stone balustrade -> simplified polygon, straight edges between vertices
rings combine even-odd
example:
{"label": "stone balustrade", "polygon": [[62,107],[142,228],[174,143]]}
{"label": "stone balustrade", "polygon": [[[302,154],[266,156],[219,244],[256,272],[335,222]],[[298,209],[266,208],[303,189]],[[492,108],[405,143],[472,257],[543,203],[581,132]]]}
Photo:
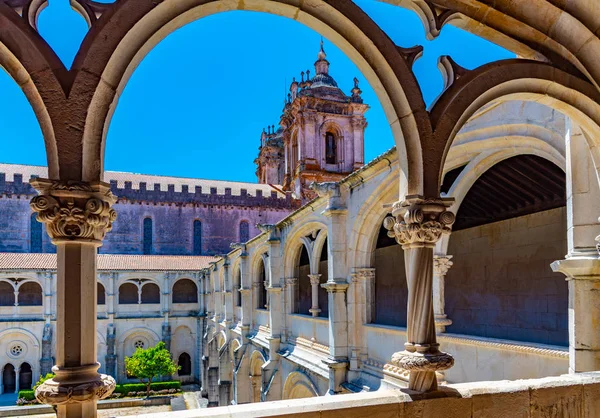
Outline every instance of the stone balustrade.
{"label": "stone balustrade", "polygon": [[383,418],[412,418],[433,417],[456,418],[500,418],[517,417],[521,418],[548,417],[573,418],[590,418],[600,416],[600,371],[581,374],[526,380],[466,383],[441,387],[440,391],[427,395],[418,395],[408,390],[387,390],[361,393],[239,405],[168,413],[140,415],[137,417],[152,418],[194,418],[199,417],[226,418],[268,417],[273,418],[331,418],[335,417],[352,418],[374,417]]}

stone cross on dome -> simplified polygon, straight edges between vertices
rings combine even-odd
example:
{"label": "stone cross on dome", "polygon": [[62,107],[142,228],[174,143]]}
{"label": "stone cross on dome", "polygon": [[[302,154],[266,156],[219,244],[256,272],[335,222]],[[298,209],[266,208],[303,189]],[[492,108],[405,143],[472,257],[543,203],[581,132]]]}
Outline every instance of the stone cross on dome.
{"label": "stone cross on dome", "polygon": [[324,50],[324,43],[322,37],[321,39],[320,46],[320,50],[318,54],[318,60],[315,62],[315,66],[316,74],[328,74],[329,67],[329,63],[326,59],[326,54]]}

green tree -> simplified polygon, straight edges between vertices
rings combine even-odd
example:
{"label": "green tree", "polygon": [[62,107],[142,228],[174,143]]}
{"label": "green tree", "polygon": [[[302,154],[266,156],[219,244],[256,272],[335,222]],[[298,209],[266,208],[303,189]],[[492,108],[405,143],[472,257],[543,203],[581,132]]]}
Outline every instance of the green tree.
{"label": "green tree", "polygon": [[147,393],[147,397],[149,397],[150,388],[153,380],[160,376],[170,376],[179,370],[179,368],[172,359],[170,353],[165,347],[164,342],[159,342],[156,346],[145,349],[141,348],[137,348],[133,355],[125,358],[125,362],[126,370],[129,375],[134,376],[140,380],[140,382],[146,385]]}

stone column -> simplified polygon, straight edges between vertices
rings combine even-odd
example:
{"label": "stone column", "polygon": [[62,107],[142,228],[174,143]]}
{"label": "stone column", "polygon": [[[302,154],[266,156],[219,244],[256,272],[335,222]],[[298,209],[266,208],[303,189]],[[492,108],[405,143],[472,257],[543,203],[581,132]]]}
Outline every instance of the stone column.
{"label": "stone column", "polygon": [[348,291],[348,316],[349,336],[348,340],[349,346],[349,365],[350,371],[357,371],[360,367],[361,353],[367,353],[367,343],[363,325],[371,323],[374,318],[374,304],[375,278],[376,272],[375,268],[354,268],[351,277],[351,287]]}
{"label": "stone column", "polygon": [[392,210],[393,217],[387,217],[383,225],[402,247],[404,251],[408,292],[407,321],[407,340],[404,351],[395,353],[392,357],[392,363],[410,372],[409,388],[419,392],[437,391],[436,371],[442,371],[452,367],[454,360],[451,355],[439,351],[439,345],[436,339],[433,304],[432,286],[433,276],[433,248],[443,233],[450,233],[450,227],[454,221],[454,214],[446,210],[451,202],[447,199],[425,199],[420,196],[407,196],[405,201],[395,203]]}
{"label": "stone column", "polygon": [[242,252],[240,256],[240,291],[239,289],[241,300],[241,315],[240,322],[241,320],[242,337],[243,343],[245,343],[249,332],[252,319],[253,304],[252,297],[252,286],[250,276],[248,256],[245,245],[243,245]]}
{"label": "stone column", "polygon": [[118,280],[118,273],[114,272],[107,277],[106,284],[107,284],[106,295],[107,313],[109,322],[109,326],[114,324],[114,319],[116,311],[116,284]]}
{"label": "stone column", "polygon": [[454,263],[451,261],[452,255],[434,255],[433,266],[433,298],[434,316],[436,331],[439,334],[444,333],[446,329],[446,326],[450,326],[452,322],[445,313],[445,276],[450,268]]}
{"label": "stone column", "polygon": [[111,207],[116,200],[108,184],[100,182],[89,183],[72,181],[56,181],[44,179],[35,179],[31,183],[41,194],[31,199],[31,208],[36,212],[38,221],[45,223],[47,232],[57,248],[57,287],[56,364],[52,369],[56,376],[37,388],[36,397],[42,403],[56,405],[57,417],[96,417],[96,401],[110,395],[115,388],[115,381],[112,377],[98,373],[96,332],[97,313],[96,256],[97,250],[116,217],[116,213]]}
{"label": "stone column", "polygon": [[44,275],[44,316],[47,322],[51,319],[52,313],[52,284],[53,272],[46,272]]}
{"label": "stone column", "polygon": [[232,284],[230,264],[228,258],[226,258],[223,266],[224,272],[224,290],[223,288],[224,296],[224,316],[226,324],[229,324],[233,322],[233,301]]}
{"label": "stone column", "polygon": [[20,368],[16,368],[15,371],[15,394],[18,394],[20,390]]}
{"label": "stone column", "polygon": [[598,207],[600,203],[600,191],[597,175],[586,140],[578,126],[573,125],[567,120],[566,139],[567,179],[567,232],[568,252],[566,260],[552,262],[552,269],[567,275],[569,294],[569,372],[574,373],[600,370],[600,334],[596,326],[600,321],[600,261],[596,245],[599,240]]}
{"label": "stone column", "polygon": [[40,365],[41,375],[44,376],[52,371],[52,326],[50,322],[50,318],[48,317],[44,328],[42,340],[42,356],[40,360]]}
{"label": "stone column", "polygon": [[296,313],[298,309],[297,305],[298,295],[298,278],[285,278],[285,291],[287,300],[286,305],[285,326],[285,330],[284,332],[286,340],[291,334],[291,316],[289,315]]}
{"label": "stone column", "polygon": [[116,343],[116,331],[115,327],[112,323],[108,325],[107,332],[106,340],[107,348],[107,353],[105,357],[105,369],[107,374],[116,377],[117,375],[117,366]]}
{"label": "stone column", "polygon": [[586,372],[600,370],[600,334],[596,325],[600,322],[600,259],[593,257],[579,257],[553,262],[552,270],[564,273],[567,277],[569,292],[569,373]]}
{"label": "stone column", "polygon": [[317,317],[320,312],[318,301],[318,292],[320,281],[321,274],[309,274],[308,276],[310,280],[311,287],[312,293],[312,305],[309,311],[313,317]]}
{"label": "stone column", "polygon": [[4,394],[4,388],[3,377],[3,373],[0,373],[0,394]]}

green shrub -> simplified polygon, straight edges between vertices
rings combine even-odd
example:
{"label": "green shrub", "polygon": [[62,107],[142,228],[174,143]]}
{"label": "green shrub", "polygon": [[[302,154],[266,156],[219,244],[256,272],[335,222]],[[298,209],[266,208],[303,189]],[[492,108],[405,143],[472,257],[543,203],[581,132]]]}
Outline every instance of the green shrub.
{"label": "green shrub", "polygon": [[20,390],[18,394],[18,398],[21,398],[26,400],[29,401],[35,400],[35,391],[33,390]]}
{"label": "green shrub", "polygon": [[[146,385],[141,383],[133,383],[131,384],[118,384],[115,389],[113,393],[119,393],[125,395],[132,392],[141,392],[146,391]],[[177,381],[167,381],[165,382],[155,382],[150,385],[150,390],[157,391],[165,389],[176,389],[178,392],[181,388],[181,382]]]}
{"label": "green shrub", "polygon": [[36,390],[38,386],[39,386],[47,380],[51,379],[51,378],[55,377],[55,374],[51,373],[48,373],[44,376],[40,376],[39,380],[37,382],[32,389],[34,391]]}

